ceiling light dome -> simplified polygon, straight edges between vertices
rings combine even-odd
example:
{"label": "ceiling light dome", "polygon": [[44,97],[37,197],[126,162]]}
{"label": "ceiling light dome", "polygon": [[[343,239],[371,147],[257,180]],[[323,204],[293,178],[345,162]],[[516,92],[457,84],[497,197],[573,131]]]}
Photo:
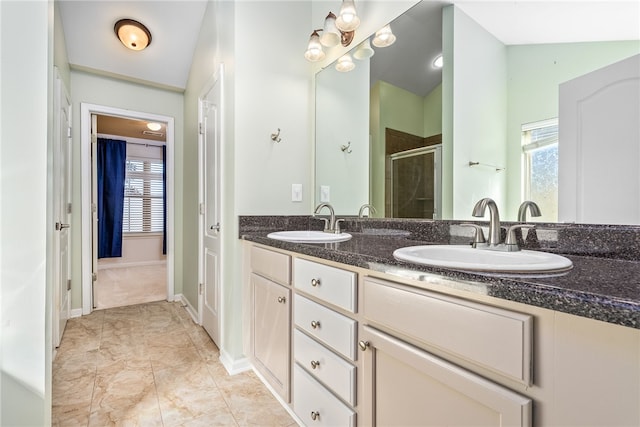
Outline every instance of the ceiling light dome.
{"label": "ceiling light dome", "polygon": [[150,45],[152,39],[150,31],[145,26],[139,22],[131,19],[121,19],[115,23],[114,28],[115,33],[124,46],[132,50],[139,51],[144,49]]}

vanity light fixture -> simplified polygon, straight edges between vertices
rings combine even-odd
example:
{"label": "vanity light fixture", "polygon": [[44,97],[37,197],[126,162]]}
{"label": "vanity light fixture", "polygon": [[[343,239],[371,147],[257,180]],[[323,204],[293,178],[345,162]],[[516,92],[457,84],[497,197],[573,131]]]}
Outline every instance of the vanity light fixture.
{"label": "vanity light fixture", "polygon": [[320,61],[325,58],[325,54],[322,48],[318,31],[322,30],[314,30],[310,37],[309,43],[306,51],[304,55],[306,59],[312,62]]}
{"label": "vanity light fixture", "polygon": [[442,54],[440,54],[434,59],[433,63],[433,67],[439,69],[441,69],[443,66],[443,58]]}
{"label": "vanity light fixture", "polygon": [[341,8],[338,16],[336,20],[336,24],[337,28],[345,32],[352,31],[356,30],[360,24],[360,20],[357,14],[354,2],[354,0],[343,0]]}
{"label": "vanity light fixture", "polygon": [[359,60],[363,60],[369,58],[373,56],[375,52],[372,48],[370,44],[370,39],[368,38],[358,45],[354,53],[353,52],[353,57]]}
{"label": "vanity light fixture", "polygon": [[159,131],[162,127],[163,126],[159,123],[151,122],[149,124],[148,122],[146,126],[149,130],[154,131]]}
{"label": "vanity light fixture", "polygon": [[346,47],[350,45],[355,35],[355,29],[360,25],[360,20],[356,13],[355,5],[353,0],[344,0],[338,17],[332,11],[326,16],[323,28],[314,30],[311,35],[307,49],[305,53],[305,58],[312,62],[321,61],[325,56],[322,46],[330,48],[338,45],[339,43]]}
{"label": "vanity light fixture", "polygon": [[354,69],[355,65],[350,54],[348,53],[339,58],[337,62],[335,67],[337,71],[344,72],[348,72]]}
{"label": "vanity light fixture", "polygon": [[144,49],[151,44],[152,37],[150,31],[140,22],[130,19],[121,19],[115,23],[114,28],[115,34],[125,47],[135,51],[139,51]]}
{"label": "vanity light fixture", "polygon": [[396,41],[396,37],[393,33],[391,29],[390,25],[387,25],[382,28],[376,32],[372,42],[374,46],[382,48],[383,47],[387,47],[391,45]]}

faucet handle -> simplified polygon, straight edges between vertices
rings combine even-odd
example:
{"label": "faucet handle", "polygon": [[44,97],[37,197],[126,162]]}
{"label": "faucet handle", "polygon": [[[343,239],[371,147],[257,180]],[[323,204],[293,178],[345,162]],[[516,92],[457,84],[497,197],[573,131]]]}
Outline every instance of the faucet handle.
{"label": "faucet handle", "polygon": [[341,233],[340,222],[345,222],[345,219],[343,218],[339,219],[336,219],[335,224],[335,228],[334,232],[335,234],[339,234]]}
{"label": "faucet handle", "polygon": [[506,240],[505,241],[505,245],[508,251],[519,251],[520,249],[517,242],[516,229],[528,229],[535,228],[535,226],[527,224],[515,224],[508,227],[507,232]]}
{"label": "faucet handle", "polygon": [[476,224],[470,223],[461,223],[460,226],[469,227],[473,227],[474,229],[474,238],[472,243],[471,244],[473,248],[476,248],[478,244],[486,244],[486,239],[485,239],[482,227]]}
{"label": "faucet handle", "polygon": [[323,231],[325,232],[329,232],[329,219],[327,218],[318,217],[318,219],[320,219],[324,221],[324,226]]}

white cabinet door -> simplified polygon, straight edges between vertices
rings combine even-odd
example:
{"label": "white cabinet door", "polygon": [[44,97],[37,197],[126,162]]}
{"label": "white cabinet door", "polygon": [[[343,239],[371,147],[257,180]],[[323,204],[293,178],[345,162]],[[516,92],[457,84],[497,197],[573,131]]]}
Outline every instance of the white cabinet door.
{"label": "white cabinet door", "polygon": [[273,388],[285,401],[289,402],[290,362],[290,338],[291,334],[290,289],[252,273],[251,278],[253,286],[253,329],[254,333],[253,354],[256,367],[265,377]]}
{"label": "white cabinet door", "polygon": [[363,365],[362,379],[363,407],[361,418],[363,425],[406,426],[532,426],[532,401],[525,397],[432,355],[371,327],[363,326],[360,344],[364,348],[362,361]]}

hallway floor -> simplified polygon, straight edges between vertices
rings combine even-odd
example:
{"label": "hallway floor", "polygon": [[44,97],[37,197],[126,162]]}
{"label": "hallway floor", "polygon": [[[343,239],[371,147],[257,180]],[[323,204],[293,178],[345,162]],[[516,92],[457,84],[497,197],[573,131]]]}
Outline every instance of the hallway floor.
{"label": "hallway floor", "polygon": [[159,302],[95,311],[90,315],[69,320],[59,349],[53,364],[53,395],[52,426],[189,426],[296,426],[295,422],[251,371],[229,376],[219,360],[219,351],[204,330],[193,322],[180,303]]}

